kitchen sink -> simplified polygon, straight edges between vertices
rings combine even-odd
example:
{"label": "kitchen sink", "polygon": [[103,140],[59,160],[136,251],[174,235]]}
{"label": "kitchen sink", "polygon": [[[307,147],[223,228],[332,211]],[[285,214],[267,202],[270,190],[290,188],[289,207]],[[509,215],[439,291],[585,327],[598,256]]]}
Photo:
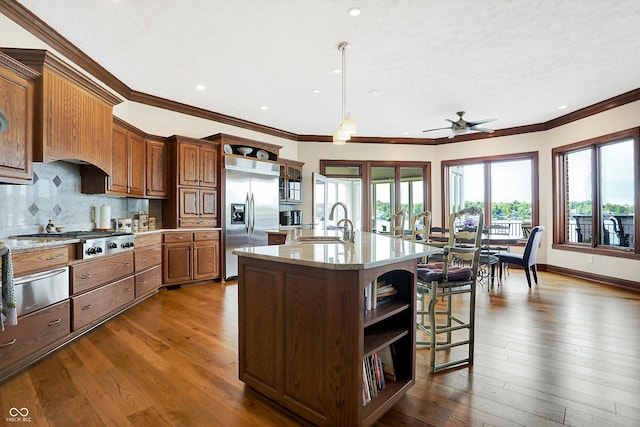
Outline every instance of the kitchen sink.
{"label": "kitchen sink", "polygon": [[339,243],[346,243],[341,237],[337,236],[323,236],[317,235],[319,236],[301,236],[296,239],[297,243],[313,243],[318,244]]}

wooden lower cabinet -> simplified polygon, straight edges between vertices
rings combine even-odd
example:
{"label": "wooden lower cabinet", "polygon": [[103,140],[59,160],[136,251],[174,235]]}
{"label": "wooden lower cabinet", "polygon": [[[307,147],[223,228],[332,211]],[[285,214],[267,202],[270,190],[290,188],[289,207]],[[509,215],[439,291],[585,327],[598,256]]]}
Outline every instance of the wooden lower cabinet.
{"label": "wooden lower cabinet", "polygon": [[160,264],[154,267],[141,273],[137,273],[135,276],[135,299],[139,298],[153,292],[157,291],[158,288],[162,286],[162,269]]}
{"label": "wooden lower cabinet", "polygon": [[165,233],[163,249],[163,284],[167,285],[180,284],[220,278],[220,230],[211,231],[185,232]]}
{"label": "wooden lower cabinet", "polygon": [[135,285],[133,277],[129,277],[111,284],[103,286],[88,292],[72,297],[73,325],[73,330],[75,331],[101,319],[124,305],[133,301]]}
{"label": "wooden lower cabinet", "polygon": [[10,326],[0,333],[0,371],[7,367],[28,357],[44,347],[67,336],[70,332],[70,303],[68,299],[27,315],[19,317],[17,326]]}
{"label": "wooden lower cabinet", "polygon": [[130,251],[122,254],[106,257],[101,257],[71,265],[71,293],[76,294],[102,285],[114,280],[133,275],[134,271],[134,252]]}

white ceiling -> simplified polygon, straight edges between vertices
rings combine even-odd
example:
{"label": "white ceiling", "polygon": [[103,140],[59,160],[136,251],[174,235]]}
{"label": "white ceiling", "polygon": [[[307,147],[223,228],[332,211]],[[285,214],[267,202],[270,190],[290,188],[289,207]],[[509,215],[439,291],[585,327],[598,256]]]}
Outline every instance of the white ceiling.
{"label": "white ceiling", "polygon": [[[447,126],[446,118],[455,118],[455,111],[466,110],[466,120],[498,118],[486,127],[498,129],[541,123],[640,87],[640,1],[636,0],[182,0],[18,0],[23,5],[134,90],[301,135],[332,135],[341,118],[341,76],[331,71],[342,66],[338,44],[343,40],[350,43],[347,59],[347,102],[350,113],[358,121],[358,136],[435,138],[449,135],[448,131],[421,133],[425,129]],[[347,12],[350,7],[360,7],[361,15],[352,18]],[[194,89],[198,83],[206,86],[205,92]],[[371,91],[383,92],[375,97]]]}

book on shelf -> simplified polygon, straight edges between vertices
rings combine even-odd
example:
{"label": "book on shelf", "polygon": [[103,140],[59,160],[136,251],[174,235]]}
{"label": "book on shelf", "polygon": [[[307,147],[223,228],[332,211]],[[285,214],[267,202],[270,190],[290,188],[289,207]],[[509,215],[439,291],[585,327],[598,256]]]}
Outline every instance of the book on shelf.
{"label": "book on shelf", "polygon": [[384,377],[389,380],[396,381],[396,376],[394,363],[395,355],[395,350],[393,345],[390,345],[383,348],[378,352],[378,356],[381,361],[381,365],[384,373]]}
{"label": "book on shelf", "polygon": [[362,402],[364,406],[373,399],[379,396],[380,392],[385,388],[386,382],[382,360],[382,358],[375,352],[363,359],[363,365]]}

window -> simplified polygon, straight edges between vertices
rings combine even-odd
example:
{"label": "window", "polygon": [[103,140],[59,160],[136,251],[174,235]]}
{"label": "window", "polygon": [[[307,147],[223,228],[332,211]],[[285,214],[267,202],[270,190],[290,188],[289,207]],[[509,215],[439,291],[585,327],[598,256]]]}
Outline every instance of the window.
{"label": "window", "polygon": [[596,251],[603,254],[640,253],[635,236],[639,221],[635,215],[639,205],[637,169],[639,153],[638,130],[633,129],[553,149],[554,167],[554,244],[567,249]]}
{"label": "window", "polygon": [[537,198],[538,178],[538,155],[534,152],[485,158],[448,161],[442,162],[444,181],[443,195],[448,199],[443,203],[443,218],[448,218],[449,214],[474,205],[485,211],[485,225],[509,225],[509,234],[523,237],[522,224],[538,224],[538,202]]}

